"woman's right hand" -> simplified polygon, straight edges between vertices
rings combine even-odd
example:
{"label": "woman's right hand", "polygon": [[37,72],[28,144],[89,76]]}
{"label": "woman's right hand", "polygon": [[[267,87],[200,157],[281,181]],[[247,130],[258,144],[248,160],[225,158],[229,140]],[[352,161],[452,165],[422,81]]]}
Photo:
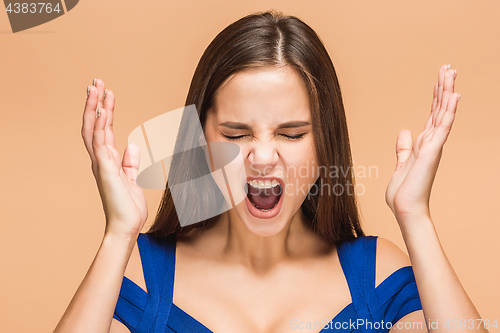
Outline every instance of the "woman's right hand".
{"label": "woman's right hand", "polygon": [[[105,87],[103,80],[95,79],[94,84],[90,87],[83,115],[82,136],[87,150],[90,156],[92,171],[96,180],[106,218],[106,225],[105,234],[110,233],[136,238],[144,225],[148,215],[146,200],[143,191],[136,183],[140,160],[139,147],[133,143],[127,145],[123,157],[123,161],[120,161],[120,156],[116,149],[113,130],[113,120],[115,101],[115,96],[111,90],[107,90],[104,97]],[[100,117],[97,118],[97,112],[100,108]]]}

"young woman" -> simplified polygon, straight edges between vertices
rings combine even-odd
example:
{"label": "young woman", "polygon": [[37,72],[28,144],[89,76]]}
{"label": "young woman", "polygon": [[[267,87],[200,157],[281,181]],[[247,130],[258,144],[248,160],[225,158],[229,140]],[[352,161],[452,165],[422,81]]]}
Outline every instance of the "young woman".
{"label": "young woman", "polygon": [[[413,143],[409,130],[401,130],[396,143],[397,164],[386,193],[386,199],[401,229],[409,257],[390,241],[380,237],[365,235],[361,227],[354,188],[351,155],[341,92],[333,65],[320,39],[312,29],[298,18],[273,12],[265,12],[246,16],[224,29],[206,49],[194,74],[185,105],[195,105],[207,142],[231,142],[238,145],[244,160],[248,196],[229,210],[200,222],[181,227],[172,192],[167,187],[154,223],[147,233],[140,232],[147,218],[146,199],[136,182],[139,165],[138,145],[127,145],[122,162],[115,146],[112,127],[115,95],[97,78],[89,89],[83,119],[82,135],[91,160],[106,216],[105,234],[94,261],[54,332],[323,332],[336,330],[348,332],[395,331],[419,332],[470,329],[486,332],[476,324],[480,316],[461,285],[440,245],[429,210],[429,196],[444,144],[451,129],[460,95],[454,92],[455,70],[448,65],[441,67],[434,90],[431,113],[423,131]],[[179,175],[187,169],[192,156],[187,154],[172,162],[171,173]],[[176,141],[176,150],[194,146],[187,139]],[[201,204],[190,208],[193,212],[215,208]],[[467,325],[454,325],[453,320],[467,320]],[[332,167],[343,171],[332,176]]]}

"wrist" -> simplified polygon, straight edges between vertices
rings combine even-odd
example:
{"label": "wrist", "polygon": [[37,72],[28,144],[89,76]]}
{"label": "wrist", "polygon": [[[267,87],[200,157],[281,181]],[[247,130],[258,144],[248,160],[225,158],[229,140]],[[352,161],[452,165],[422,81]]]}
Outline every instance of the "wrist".
{"label": "wrist", "polygon": [[422,213],[420,214],[413,214],[401,216],[396,216],[397,221],[400,227],[403,237],[405,237],[410,234],[429,228],[434,229],[434,225],[430,213]]}
{"label": "wrist", "polygon": [[119,247],[124,246],[130,249],[134,246],[137,240],[138,234],[137,235],[121,233],[109,231],[106,230],[104,234],[102,243],[110,243],[114,245],[112,246],[117,246]]}

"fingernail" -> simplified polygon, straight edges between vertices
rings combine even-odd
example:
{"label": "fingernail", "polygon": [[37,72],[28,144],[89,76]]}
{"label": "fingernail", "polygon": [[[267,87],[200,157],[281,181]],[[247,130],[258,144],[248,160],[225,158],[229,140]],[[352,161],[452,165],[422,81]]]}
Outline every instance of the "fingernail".
{"label": "fingernail", "polygon": [[451,64],[449,64],[448,67],[448,69],[451,69]]}
{"label": "fingernail", "polygon": [[455,79],[457,75],[457,71],[455,68],[454,74],[455,72],[454,76],[454,80]]}
{"label": "fingernail", "polygon": [[457,102],[460,100],[461,96],[461,94],[459,94],[458,97]]}
{"label": "fingernail", "polygon": [[89,96],[90,86],[88,86],[87,89],[87,98]]}
{"label": "fingernail", "polygon": [[105,100],[107,92],[107,88],[104,93],[103,102]]}
{"label": "fingernail", "polygon": [[95,86],[96,86],[96,80],[98,79],[94,78],[93,81],[92,85]]}
{"label": "fingernail", "polygon": [[99,118],[101,113],[101,109],[99,107],[97,110],[97,118]]}

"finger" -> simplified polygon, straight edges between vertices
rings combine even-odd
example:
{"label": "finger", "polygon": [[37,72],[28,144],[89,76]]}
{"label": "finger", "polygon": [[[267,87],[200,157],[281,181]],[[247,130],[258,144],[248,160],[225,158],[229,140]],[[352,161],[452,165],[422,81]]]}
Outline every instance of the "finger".
{"label": "finger", "polygon": [[433,118],[432,113],[428,118],[423,131],[427,131],[430,130],[433,125]]}
{"label": "finger", "polygon": [[103,106],[103,105],[105,86],[104,82],[100,79],[96,78],[95,80],[94,78],[95,83],[94,85],[97,89],[99,93],[98,100],[97,108],[102,108]]}
{"label": "finger", "polygon": [[446,111],[449,98],[454,91],[454,86],[455,76],[456,70],[451,69],[446,72],[445,76],[445,80],[443,86],[443,93],[442,97],[441,106],[439,110],[436,110],[435,123],[436,127],[438,125],[445,111]]}
{"label": "finger", "polygon": [[438,73],[438,92],[436,107],[437,108],[432,111],[439,110],[441,103],[441,99],[443,91],[444,79],[445,74],[450,67],[451,69],[451,65],[443,65],[440,69]]}
{"label": "finger", "polygon": [[96,162],[92,144],[94,127],[95,127],[96,115],[96,107],[98,103],[98,93],[97,89],[93,86],[89,86],[89,92],[85,106],[83,115],[83,119],[81,132],[84,143],[89,154],[93,164]]}
{"label": "finger", "polygon": [[113,126],[114,114],[115,98],[114,93],[110,90],[106,90],[106,97],[104,100],[104,107],[107,111],[106,132],[106,145],[110,148],[113,155],[113,158],[118,167],[120,166],[120,155],[116,149],[114,131]]}
{"label": "finger", "polygon": [[124,172],[127,176],[129,178],[135,183],[137,178],[140,161],[140,150],[137,144],[133,143],[129,143],[126,148],[123,157],[122,167]]}
{"label": "finger", "polygon": [[431,107],[431,114],[433,110],[435,110],[437,103],[438,87],[438,82],[436,82],[436,83],[433,90],[433,101]]}
{"label": "finger", "polygon": [[397,162],[396,169],[398,169],[403,164],[407,161],[412,151],[412,134],[410,130],[407,129],[400,131],[397,138],[396,147]]}
{"label": "finger", "polygon": [[96,166],[100,169],[107,171],[110,171],[109,154],[108,149],[106,145],[106,137],[105,126],[107,118],[107,111],[103,108],[101,108],[100,116],[96,119],[94,128],[93,135],[92,145],[97,162]]}
{"label": "finger", "polygon": [[436,148],[440,148],[444,145],[451,130],[455,117],[457,105],[458,101],[461,95],[457,93],[453,93],[450,97],[447,106],[447,108],[442,117],[439,124],[437,126],[435,131],[432,136],[431,140]]}
{"label": "finger", "polygon": [[[112,130],[113,128],[114,112],[115,102],[115,98],[114,93],[110,90],[108,90],[106,100],[105,98],[103,106],[108,112],[107,120],[106,125],[106,127]],[[108,138],[108,144],[111,144],[114,148],[114,135],[112,138]]]}

